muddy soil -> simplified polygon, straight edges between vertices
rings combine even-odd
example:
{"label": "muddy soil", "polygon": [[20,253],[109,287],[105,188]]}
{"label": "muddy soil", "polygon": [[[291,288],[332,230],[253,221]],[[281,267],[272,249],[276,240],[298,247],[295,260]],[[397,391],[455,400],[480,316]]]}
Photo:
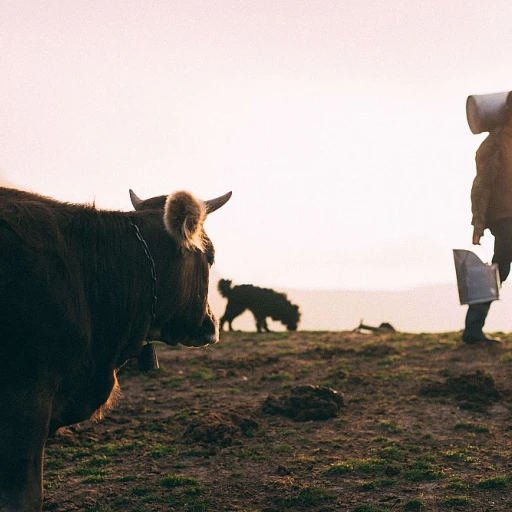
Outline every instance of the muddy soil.
{"label": "muddy soil", "polygon": [[62,430],[48,443],[45,461],[45,511],[69,512],[148,511],[272,512],[291,511],[325,512],[334,511],[375,512],[381,511],[512,510],[512,336],[502,335],[502,344],[462,346],[458,333],[427,334],[330,332],[258,333],[224,333],[218,345],[200,349],[158,347],[160,371],[141,375],[134,364],[127,365],[119,374],[122,393],[113,409],[98,423],[85,423]]}

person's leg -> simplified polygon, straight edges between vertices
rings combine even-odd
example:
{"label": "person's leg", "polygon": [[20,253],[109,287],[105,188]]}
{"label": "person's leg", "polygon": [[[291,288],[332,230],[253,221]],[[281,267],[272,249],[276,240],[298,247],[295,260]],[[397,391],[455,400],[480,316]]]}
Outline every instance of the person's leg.
{"label": "person's leg", "polygon": [[506,218],[495,222],[493,226],[491,226],[491,232],[495,238],[494,247],[493,263],[498,263],[500,280],[502,284],[507,278],[510,272],[512,259],[512,218]]}
{"label": "person's leg", "polygon": [[[512,259],[512,218],[506,218],[495,222],[491,227],[491,232],[495,238],[494,249],[493,262],[498,264],[500,279],[502,283],[506,280],[510,272]],[[491,302],[469,306],[466,316],[465,327],[462,338],[465,343],[474,343],[482,341],[499,341],[499,339],[486,336],[483,332],[483,328],[490,308]]]}
{"label": "person's leg", "polygon": [[484,334],[483,327],[490,308],[491,302],[486,303],[470,305],[467,312],[465,322],[465,328],[461,339],[466,343],[489,342],[487,341],[496,342],[500,339],[490,337]]}

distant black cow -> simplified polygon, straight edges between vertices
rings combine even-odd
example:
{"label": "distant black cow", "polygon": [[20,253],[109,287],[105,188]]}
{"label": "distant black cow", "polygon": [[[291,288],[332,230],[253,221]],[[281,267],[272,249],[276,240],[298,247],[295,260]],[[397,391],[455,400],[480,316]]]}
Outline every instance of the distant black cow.
{"label": "distant black cow", "polygon": [[225,312],[220,321],[220,329],[222,330],[225,322],[228,322],[229,330],[233,330],[232,325],[232,321],[246,310],[250,310],[254,316],[256,323],[257,332],[270,331],[267,324],[266,318],[269,317],[276,321],[280,321],[284,325],[291,331],[296,331],[300,320],[300,314],[299,307],[291,303],[287,298],[286,294],[277,292],[271,289],[258,287],[248,284],[239,285],[232,287],[232,280],[221,279],[218,283],[218,290],[222,296],[228,299],[228,303]]}
{"label": "distant black cow", "polygon": [[207,302],[209,271],[214,259],[214,249],[202,226],[206,216],[226,203],[232,193],[204,203],[185,191],[140,201],[130,190],[135,212],[101,211],[90,205],[67,204],[43,196],[8,188],[0,188],[0,512],[38,512],[42,505],[42,461],[47,436],[59,428],[100,415],[117,391],[117,371],[127,360],[139,356],[144,339],[159,340],[171,345],[202,346],[219,341],[218,323]]}

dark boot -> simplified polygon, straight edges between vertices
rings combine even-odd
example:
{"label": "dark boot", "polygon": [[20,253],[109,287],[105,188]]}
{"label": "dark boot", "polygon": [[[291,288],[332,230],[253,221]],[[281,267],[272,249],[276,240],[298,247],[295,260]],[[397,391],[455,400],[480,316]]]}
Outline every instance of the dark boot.
{"label": "dark boot", "polygon": [[483,331],[483,327],[490,308],[491,302],[479,304],[470,305],[467,312],[464,331],[462,335],[462,339],[464,342],[469,344],[481,342],[499,342],[500,338],[494,338],[486,336]]}

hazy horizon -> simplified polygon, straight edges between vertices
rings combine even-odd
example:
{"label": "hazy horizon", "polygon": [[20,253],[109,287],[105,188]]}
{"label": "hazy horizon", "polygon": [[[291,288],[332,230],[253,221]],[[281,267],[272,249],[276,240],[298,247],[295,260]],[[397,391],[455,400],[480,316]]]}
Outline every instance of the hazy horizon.
{"label": "hazy horizon", "polygon": [[[5,4],[0,22],[0,117],[0,181],[70,202],[94,203],[100,208],[129,210],[129,187],[144,198],[186,188],[205,200],[233,190],[231,202],[207,220],[206,229],[216,247],[216,272],[235,281],[282,289],[406,290],[413,287],[455,282],[452,248],[471,248],[470,188],[475,173],[474,154],[484,135],[472,135],[466,123],[465,104],[468,95],[512,89],[507,51],[512,42],[509,22],[512,5],[503,1],[486,4],[472,0],[463,4],[395,0],[379,3],[368,0],[306,3],[293,0],[241,2],[122,2],[63,3],[53,0],[40,5],[23,0]],[[485,252],[492,255],[492,236],[485,234]]]}
{"label": "hazy horizon", "polygon": [[[300,306],[301,314],[300,330],[343,331],[355,329],[361,320],[367,325],[376,327],[385,322],[391,323],[397,331],[414,333],[429,332],[445,332],[462,331],[467,307],[460,305],[456,282],[438,285],[425,285],[399,290],[341,290],[276,289],[281,292],[286,293],[290,301]],[[500,294],[500,299],[492,304],[485,328],[486,332],[512,332],[512,291],[505,287]],[[220,296],[216,289],[216,282],[215,278],[210,285],[209,301],[213,311],[220,318],[224,312],[227,300]],[[255,331],[255,323],[251,313],[247,311],[233,321],[234,330]],[[269,321],[270,330],[285,330],[280,322]]]}

